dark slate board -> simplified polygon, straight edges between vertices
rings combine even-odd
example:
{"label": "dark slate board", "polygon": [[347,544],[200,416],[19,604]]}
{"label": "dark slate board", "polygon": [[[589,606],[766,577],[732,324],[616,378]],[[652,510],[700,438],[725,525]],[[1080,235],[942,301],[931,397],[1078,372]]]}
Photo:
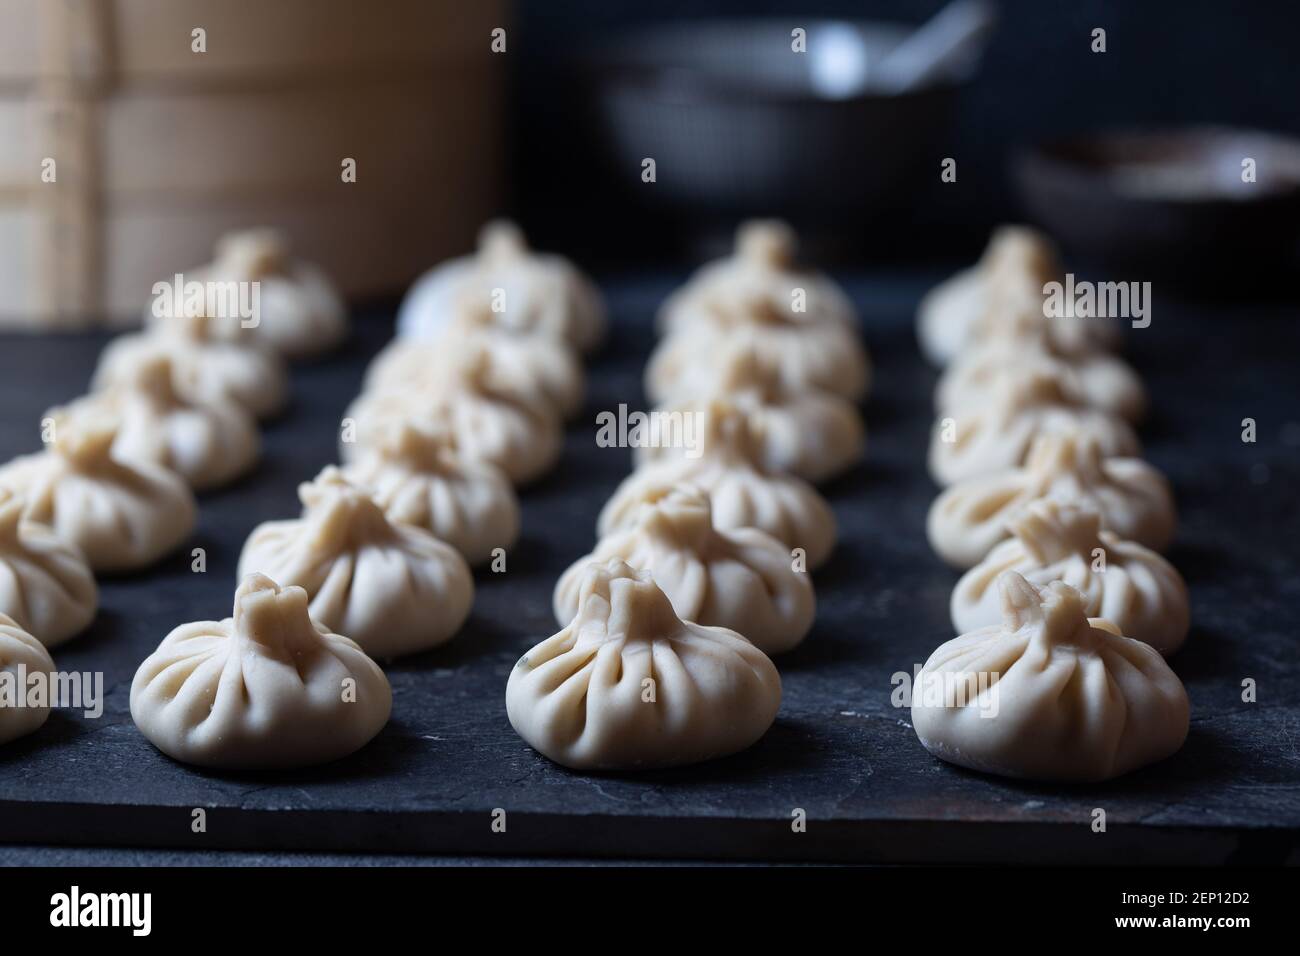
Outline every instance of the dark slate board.
{"label": "dark slate board", "polygon": [[[393,665],[394,719],[377,740],[352,758],[308,772],[233,775],[196,772],[159,755],[135,729],[127,710],[134,668],[177,623],[229,614],[238,548],[258,521],[297,514],[295,485],[333,459],[337,418],[360,384],[364,362],[390,334],[387,315],[362,318],[353,344],[333,360],[295,370],[293,410],[267,429],[263,467],[239,486],[202,499],[202,522],[193,542],[209,552],[206,574],[190,573],[188,552],[143,575],[104,582],[102,610],[92,632],[55,652],[60,668],[105,671],[107,711],[99,721],[57,712],[41,732],[0,749],[0,840],[7,843],[336,852],[914,861],[1296,862],[1300,828],[1299,517],[1300,417],[1295,371],[1300,332],[1287,308],[1188,307],[1157,298],[1152,328],[1129,334],[1131,357],[1146,376],[1156,409],[1144,432],[1149,457],[1175,481],[1183,522],[1171,556],[1192,587],[1194,631],[1173,664],[1191,691],[1193,718],[1189,741],[1175,758],[1105,786],[1067,787],[1012,783],[937,763],[919,746],[904,711],[890,706],[891,674],[910,670],[951,634],[946,603],[956,576],[930,554],[922,530],[934,489],[923,471],[934,373],[922,364],[911,334],[911,311],[927,280],[865,277],[851,281],[877,367],[867,460],[827,489],[842,527],[842,544],[818,576],[819,620],[806,645],[778,661],[786,690],[780,716],[768,735],[748,752],[703,766],[639,775],[583,775],[562,770],[530,750],[511,730],[502,706],[506,677],[520,653],[557,628],[550,616],[551,586],[565,566],[592,546],[596,511],[630,467],[629,452],[595,448],[595,412],[640,400],[639,374],[652,341],[649,318],[677,277],[607,283],[618,332],[591,368],[588,411],[570,431],[561,467],[524,496],[525,531],[504,575],[480,573],[476,609],[464,633],[446,648]],[[103,336],[25,338],[0,336],[0,457],[34,449],[41,410],[84,389]],[[1259,703],[1243,704],[1239,685],[1246,676],[1258,681]],[[191,809],[209,808],[206,834],[190,832]],[[1240,422],[1256,417],[1260,440],[1243,445]],[[1096,806],[1109,814],[1105,835],[1089,828]],[[807,811],[807,832],[792,832],[793,809]],[[490,828],[494,808],[507,811],[505,834]]]}

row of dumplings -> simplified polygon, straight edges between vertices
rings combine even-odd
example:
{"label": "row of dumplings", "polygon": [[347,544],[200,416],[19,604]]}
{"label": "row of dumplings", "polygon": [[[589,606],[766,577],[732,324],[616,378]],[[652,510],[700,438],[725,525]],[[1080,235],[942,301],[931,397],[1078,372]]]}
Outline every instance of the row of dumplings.
{"label": "row of dumplings", "polygon": [[555,762],[581,770],[681,766],[733,753],[755,743],[774,721],[781,699],[781,679],[770,657],[797,647],[813,625],[816,602],[809,571],[826,561],[837,539],[834,512],[810,481],[830,479],[861,459],[865,433],[856,405],[868,388],[869,366],[849,300],[827,277],[795,268],[793,235],[782,223],[756,222],[741,226],[734,255],[705,267],[665,302],[658,320],[664,336],[646,370],[645,391],[657,404],[650,416],[699,416],[697,440],[636,447],[636,469],[616,490],[598,517],[598,543],[558,579],[552,604],[561,630],[526,653],[511,672],[505,695],[509,720],[524,741]]}
{"label": "row of dumplings", "polygon": [[478,254],[440,265],[413,286],[399,314],[399,337],[370,365],[363,394],[345,413],[339,446],[342,466],[329,466],[298,490],[303,509],[299,518],[264,523],[251,532],[240,555],[234,613],[228,620],[182,625],[141,665],[132,688],[132,712],[138,726],[160,750],[183,762],[222,768],[305,765],[343,757],[370,741],[389,719],[392,689],[375,658],[387,659],[436,647],[454,637],[470,614],[475,590],[470,568],[505,554],[520,533],[520,509],[514,486],[537,479],[555,463],[561,448],[562,420],[583,404],[582,351],[596,347],[604,333],[604,307],[591,284],[563,259],[529,252],[517,227],[499,222],[484,229]]}
{"label": "row of dumplings", "polygon": [[[258,326],[246,329],[234,320],[219,320],[206,293],[190,307],[150,308],[145,332],[117,337],[103,352],[87,395],[47,412],[42,421],[43,451],[14,459],[0,469],[0,669],[24,662],[29,671],[51,672],[55,664],[47,651],[82,632],[94,619],[99,604],[95,575],[139,571],[182,545],[198,521],[195,495],[232,482],[255,468],[261,449],[256,418],[280,410],[288,393],[283,354],[297,357],[338,342],[348,329],[342,302],[319,270],[290,258],[283,242],[272,232],[257,230],[223,238],[213,263],[189,274],[202,290],[206,281],[259,282],[263,299]],[[48,708],[24,707],[0,710],[0,743],[35,729],[48,717]]]}
{"label": "row of dumplings", "polygon": [[926,357],[946,367],[936,389],[937,421],[929,455],[931,475],[944,489],[930,508],[926,532],[937,555],[965,572],[953,590],[949,609],[957,638],[936,649],[918,675],[913,690],[912,723],[926,750],[949,762],[996,774],[1051,780],[1104,780],[1164,758],[1179,750],[1187,734],[1190,708],[1185,688],[1163,659],[1181,646],[1189,628],[1188,593],[1182,577],[1160,553],[1172,540],[1177,518],[1168,482],[1158,470],[1136,457],[1140,446],[1131,425],[1146,410],[1145,390],[1132,368],[1107,350],[1118,342],[1114,320],[1047,314],[1044,304],[1045,284],[1061,276],[1054,251],[1046,239],[1026,228],[1006,228],[996,233],[980,265],[940,285],[921,303],[917,332]]}

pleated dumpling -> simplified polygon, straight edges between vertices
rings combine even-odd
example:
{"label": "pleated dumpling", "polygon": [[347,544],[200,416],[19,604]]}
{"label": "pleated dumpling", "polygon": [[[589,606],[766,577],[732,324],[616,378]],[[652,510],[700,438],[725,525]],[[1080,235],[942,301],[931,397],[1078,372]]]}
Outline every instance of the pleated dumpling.
{"label": "pleated dumpling", "polygon": [[1019,380],[998,382],[998,390],[987,401],[950,411],[936,422],[931,435],[929,467],[932,478],[943,487],[964,480],[1005,471],[1021,464],[1035,439],[1044,434],[1067,433],[1085,436],[1095,441],[1102,454],[1108,456],[1134,456],[1140,453],[1140,444],[1131,426],[1120,418],[1091,408],[1065,392],[1056,379],[1042,372]]}
{"label": "pleated dumpling", "polygon": [[937,648],[917,676],[912,698],[911,720],[922,745],[940,759],[979,771],[1034,780],[1095,782],[1113,778],[1170,756],[1181,748],[1188,732],[1190,708],[1185,688],[1157,651],[1148,644],[1120,635],[1110,621],[1088,619],[1082,594],[1059,580],[1040,589],[1012,570],[997,579],[1003,613],[1000,623],[967,633]]}
{"label": "pleated dumpling", "polygon": [[224,340],[215,332],[216,323],[208,317],[181,315],[159,319],[145,332],[116,336],[101,353],[92,381],[93,390],[104,389],[135,378],[139,364],[165,357],[171,362],[175,391],[188,399],[209,404],[236,402],[260,420],[280,412],[288,401],[288,374],[283,361],[275,352],[252,342],[233,342]]}
{"label": "pleated dumpling", "polygon": [[466,356],[464,363],[448,363],[444,372],[421,387],[394,391],[386,390],[365,392],[346,409],[339,454],[346,463],[355,459],[380,440],[381,431],[387,422],[405,419],[421,427],[446,427],[451,433],[461,459],[485,462],[501,469],[514,484],[521,485],[537,479],[552,468],[562,452],[563,432],[561,421],[548,403],[535,401],[513,389],[503,387],[492,377],[490,357],[477,349]]}
{"label": "pleated dumpling", "polygon": [[652,354],[645,370],[644,388],[651,401],[660,403],[698,392],[716,377],[716,356],[732,345],[749,349],[775,370],[782,390],[790,395],[818,389],[855,402],[866,396],[871,372],[867,355],[854,330],[838,323],[806,324],[762,300],[720,303],[711,321],[698,323],[664,338]]}
{"label": "pleated dumpling", "polygon": [[280,587],[261,574],[246,577],[235,594],[233,618],[184,624],[173,630],[138,668],[131,686],[129,710],[138,728],[160,751],[183,763],[222,769],[274,769],[307,766],[339,759],[361,748],[381,731],[391,712],[391,688],[381,668],[351,639],[332,632],[310,618],[307,595],[300,587]]}
{"label": "pleated dumpling", "polygon": [[398,333],[401,338],[432,340],[443,334],[445,324],[462,310],[478,311],[488,307],[499,325],[510,332],[539,332],[585,353],[594,350],[604,338],[607,323],[604,302],[594,285],[569,261],[559,256],[536,253],[529,248],[522,232],[513,222],[498,221],[487,224],[480,234],[477,254],[444,262],[418,279],[402,301],[397,320]]}
{"label": "pleated dumpling", "polygon": [[116,422],[117,434],[112,450],[113,456],[125,462],[142,461],[160,465],[177,473],[197,492],[226,485],[254,469],[260,454],[260,438],[256,422],[247,410],[232,401],[206,402],[182,397],[175,388],[171,358],[160,355],[140,361],[112,387],[77,400],[64,409],[74,417],[88,409]]}
{"label": "pleated dumpling", "polygon": [[798,477],[768,472],[758,463],[759,449],[744,411],[729,403],[717,399],[700,411],[700,425],[694,448],[685,457],[671,458],[645,465],[623,481],[601,511],[598,521],[598,533],[603,536],[634,523],[644,503],[652,503],[668,495],[677,484],[693,484],[711,498],[714,526],[722,530],[749,527],[760,529],[792,549],[803,549],[809,569],[820,565],[832,552],[837,534],[835,516],[828,503],[812,486]]}
{"label": "pleated dumpling", "polygon": [[490,309],[475,311],[465,310],[450,318],[437,340],[395,339],[371,361],[365,380],[366,391],[396,391],[426,387],[447,376],[455,366],[479,361],[478,355],[485,356],[486,378],[497,391],[515,394],[528,401],[549,404],[560,417],[570,418],[581,409],[585,390],[583,367],[571,345],[541,333],[519,333],[506,330],[493,322]]}
{"label": "pleated dumpling", "polygon": [[[349,332],[344,302],[322,268],[293,257],[286,237],[272,228],[254,228],[226,234],[218,240],[213,262],[185,273],[189,280],[206,284],[206,310],[212,335],[222,341],[262,345],[292,359],[313,357],[337,347]],[[155,300],[149,314],[150,321],[166,322],[175,317],[168,303]],[[251,290],[256,282],[256,315],[246,316],[239,307],[252,311]],[[226,292],[242,288],[249,291],[242,302]]]}
{"label": "pleated dumpling", "polygon": [[1077,315],[1072,309],[1048,316],[1046,285],[1061,279],[1062,271],[1055,247],[1046,236],[1026,226],[999,227],[979,263],[940,284],[924,297],[918,309],[917,329],[922,351],[934,365],[947,365],[971,347],[990,338],[1046,335],[1056,351],[1069,354],[1115,348],[1119,341],[1119,330],[1114,318]]}
{"label": "pleated dumpling", "polygon": [[1147,402],[1145,388],[1133,368],[1116,356],[1102,352],[1081,352],[1073,355],[1056,353],[1042,335],[1024,340],[998,339],[984,341],[965,351],[951,363],[940,378],[935,391],[936,410],[942,415],[971,409],[996,396],[1007,383],[1025,383],[1042,376],[1050,377],[1076,402],[1132,422],[1139,421],[1145,413]]}
{"label": "pleated dumpling", "polygon": [[490,464],[460,459],[448,432],[434,426],[422,428],[401,419],[379,424],[379,439],[356,461],[342,470],[346,479],[365,490],[384,511],[390,522],[421,527],[458,550],[469,564],[476,565],[488,560],[496,548],[508,549],[516,542],[520,527],[520,508],[513,488],[502,472]]}
{"label": "pleated dumpling", "polygon": [[[707,406],[711,400],[725,399],[745,411],[755,436],[759,460],[766,471],[792,473],[813,482],[827,481],[853,466],[862,456],[865,443],[865,428],[860,415],[852,402],[832,393],[815,390],[790,393],[780,386],[779,375],[769,362],[764,362],[751,348],[731,347],[718,360],[713,380],[700,383],[699,393],[683,394],[656,409],[659,415],[684,415]],[[638,463],[680,455],[683,449],[674,447],[641,446],[637,450]]]}
{"label": "pleated dumpling", "polygon": [[679,618],[700,624],[723,627],[738,632],[767,654],[785,653],[803,640],[813,623],[816,601],[809,574],[794,569],[788,548],[757,528],[716,529],[713,525],[708,495],[684,484],[657,501],[644,504],[635,524],[602,538],[592,553],[574,563],[560,578],[554,593],[554,610],[560,625],[574,620],[581,590],[589,566],[619,558],[635,569],[650,572],[656,584],[665,592]]}
{"label": "pleated dumpling", "polygon": [[1038,586],[1060,579],[1083,594],[1087,616],[1111,620],[1124,635],[1145,642],[1167,656],[1179,648],[1187,635],[1190,616],[1186,584],[1173,566],[1156,552],[1100,528],[1100,516],[1091,507],[1041,500],[1030,503],[1008,522],[1012,537],[995,547],[984,560],[962,576],[951,596],[951,613],[955,631],[962,633],[997,623],[1000,619],[1000,602],[995,585],[1003,572],[1013,570]]}
{"label": "pleated dumpling", "polygon": [[943,492],[932,504],[927,519],[927,536],[936,553],[950,565],[967,569],[982,560],[997,543],[1008,536],[1007,523],[1024,505],[1036,499],[1048,498],[1065,503],[1091,507],[1101,516],[1101,527],[1115,533],[1121,539],[1162,551],[1172,539],[1177,524],[1176,511],[1168,482],[1156,468],[1136,458],[1104,458],[1096,441],[1076,434],[1049,434],[1037,439],[1021,468],[957,483]]}
{"label": "pleated dumpling", "polygon": [[455,635],[468,616],[474,597],[473,581],[466,562],[455,549],[422,528],[389,522],[380,506],[363,491],[347,481],[338,469],[330,465],[312,482],[302,484],[298,492],[305,509],[300,519],[262,523],[250,534],[239,557],[239,578],[258,573],[306,590],[312,619],[337,632],[347,634],[371,655],[385,659],[440,646]]}
{"label": "pleated dumpling", "polygon": [[687,765],[739,752],[759,740],[772,724],[780,705],[782,683],[769,657],[734,631],[681,621],[649,572],[637,572],[617,559],[589,568],[579,590],[577,614],[570,624],[526,653],[511,672],[506,691],[507,714],[514,729],[532,747],[559,764],[578,769],[634,769]]}
{"label": "pleated dumpling", "polygon": [[91,569],[79,551],[48,527],[22,519],[24,500],[5,487],[0,487],[0,613],[12,619],[20,628],[36,637],[46,648],[53,648],[83,631],[94,618],[98,603],[98,590]]}
{"label": "pleated dumpling", "polygon": [[53,661],[44,645],[5,614],[0,613],[0,675],[8,675],[2,679],[14,688],[12,700],[9,694],[0,695],[0,746],[38,730],[47,720],[51,710],[48,699],[32,701],[26,693],[30,676],[41,672],[52,678],[55,669]]}
{"label": "pleated dumpling", "polygon": [[0,469],[0,486],[6,486],[25,498],[24,519],[51,527],[60,537],[77,547],[95,572],[129,571],[148,566],[180,546],[189,536],[197,523],[197,507],[192,493],[181,477],[166,468],[143,461],[121,462],[110,453],[117,436],[115,423],[98,413],[88,412],[73,418],[56,413],[49,422],[53,438],[45,451],[16,459]]}
{"label": "pleated dumpling", "polygon": [[796,263],[797,239],[788,224],[773,220],[752,220],[741,224],[737,231],[734,254],[702,266],[685,285],[670,296],[659,311],[658,324],[661,333],[674,335],[689,332],[717,321],[718,314],[740,302],[761,303],[786,316],[791,323],[806,326],[829,324],[855,330],[857,323],[855,308],[840,287],[825,274],[801,267]]}
{"label": "pleated dumpling", "polygon": [[1062,272],[1054,245],[1042,233],[1025,226],[1003,226],[995,231],[980,261],[974,266],[960,272],[936,286],[923,298],[918,308],[917,331],[922,353],[935,365],[945,365],[960,355],[974,340],[973,330],[981,316],[992,307],[1004,308],[1012,304],[1012,298],[1022,294],[1041,309],[1042,285],[1058,277]]}

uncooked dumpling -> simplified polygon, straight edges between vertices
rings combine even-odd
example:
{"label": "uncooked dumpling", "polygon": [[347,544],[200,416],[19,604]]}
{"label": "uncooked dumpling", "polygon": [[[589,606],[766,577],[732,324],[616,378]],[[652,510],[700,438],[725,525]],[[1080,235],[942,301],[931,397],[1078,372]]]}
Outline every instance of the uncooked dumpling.
{"label": "uncooked dumpling", "polygon": [[837,322],[805,323],[763,300],[719,303],[709,321],[698,322],[664,338],[651,355],[644,377],[645,393],[656,403],[671,401],[683,395],[697,394],[717,377],[716,357],[730,346],[750,350],[775,371],[781,389],[788,395],[819,389],[855,402],[865,396],[870,378],[869,361],[855,331]]}
{"label": "uncooked dumpling", "polygon": [[768,308],[782,315],[794,326],[838,325],[849,330],[856,330],[857,318],[853,305],[837,284],[824,274],[799,267],[795,260],[797,241],[793,230],[782,221],[754,220],[743,223],[737,231],[734,254],[701,267],[684,286],[670,296],[659,311],[658,323],[661,333],[678,335],[715,322],[719,313],[731,311],[739,303],[748,303],[753,309]]}
{"label": "uncooked dumpling", "polygon": [[935,391],[936,410],[942,415],[975,407],[995,396],[1006,383],[1023,383],[1044,375],[1055,380],[1063,392],[1077,402],[1133,422],[1139,421],[1145,413],[1147,401],[1144,387],[1136,372],[1121,359],[1104,352],[1083,352],[1072,355],[1055,353],[1045,336],[1025,339],[996,339],[984,341],[966,350],[951,363],[940,378]]}
{"label": "uncooked dumpling", "polygon": [[503,473],[490,464],[459,459],[450,435],[437,427],[421,428],[401,419],[380,424],[378,441],[343,472],[348,481],[363,488],[385,512],[389,522],[419,526],[458,550],[471,566],[487,561],[495,549],[509,549],[517,539],[521,522],[516,494]]}
{"label": "uncooked dumpling", "polygon": [[804,549],[809,569],[818,566],[831,554],[836,538],[835,516],[830,507],[811,485],[797,477],[766,472],[757,462],[759,450],[744,412],[727,402],[714,401],[702,411],[700,435],[695,436],[698,457],[671,458],[645,465],[624,480],[599,514],[598,531],[603,536],[634,523],[643,504],[658,501],[682,483],[694,485],[711,497],[714,524],[720,531],[754,526],[792,548]]}
{"label": "uncooked dumpling", "polygon": [[4,614],[0,612],[0,746],[37,730],[47,721],[51,710],[48,697],[44,700],[30,700],[27,692],[31,675],[43,673],[53,678],[55,665],[46,648],[33,636]]}
{"label": "uncooked dumpling", "polygon": [[[655,409],[658,415],[685,415],[707,406],[712,399],[725,399],[744,410],[750,422],[758,447],[758,459],[767,472],[788,472],[814,482],[826,481],[845,471],[862,458],[866,431],[855,405],[840,396],[818,390],[790,393],[781,387],[778,371],[748,348],[732,348],[719,358],[714,380],[701,384],[699,394],[684,395]],[[644,446],[637,448],[638,463],[681,455],[681,448]]]}
{"label": "uncooked dumpling", "polygon": [[781,680],[770,659],[746,639],[729,629],[682,622],[648,572],[638,572],[616,559],[605,566],[591,566],[580,587],[577,614],[568,626],[528,651],[512,670],[506,691],[507,712],[512,726],[528,744],[556,763],[579,769],[637,769],[691,764],[738,752],[759,740],[775,719],[781,699]]}
{"label": "uncooked dumpling", "polygon": [[0,613],[13,619],[19,627],[36,637],[46,647],[51,649],[83,631],[95,617],[98,601],[97,587],[91,569],[78,551],[48,527],[21,519],[25,501],[7,488],[0,487]]}
{"label": "uncooked dumpling", "polygon": [[1119,329],[1113,317],[1083,317],[1071,311],[1049,317],[1045,310],[1047,283],[1062,280],[1062,271],[1054,245],[1041,233],[1021,225],[998,228],[979,263],[940,284],[924,297],[918,309],[917,329],[922,351],[933,364],[943,366],[962,355],[969,348],[988,339],[1002,337],[1020,338],[1031,333],[1048,337],[1057,352],[1070,353],[1114,348],[1119,342]]}
{"label": "uncooked dumpling", "polygon": [[739,633],[767,654],[784,653],[802,641],[813,623],[816,601],[808,573],[794,570],[788,547],[756,528],[718,530],[713,526],[708,495],[684,484],[657,501],[643,505],[635,524],[602,538],[592,553],[574,563],[558,581],[554,594],[554,612],[561,625],[571,622],[577,612],[580,590],[589,567],[618,558],[637,570],[647,571],[668,597],[678,617],[699,624],[724,627]]}
{"label": "uncooked dumpling", "polygon": [[175,390],[188,399],[209,404],[236,402],[258,418],[267,418],[279,412],[288,401],[288,375],[282,359],[271,350],[253,343],[234,343],[221,340],[213,331],[215,327],[207,317],[180,316],[159,320],[146,332],[118,336],[102,351],[92,382],[92,389],[104,389],[134,378],[138,365],[164,357],[171,361]]}
{"label": "uncooked dumpling", "polygon": [[[348,335],[347,313],[341,298],[324,271],[314,265],[292,257],[286,237],[272,228],[256,228],[225,234],[217,243],[213,262],[185,273],[187,280],[206,284],[205,309],[213,336],[224,341],[262,344],[290,358],[306,358],[334,349]],[[166,322],[175,317],[174,302],[153,303],[148,320]],[[251,311],[250,291],[241,303],[237,289],[251,290],[252,283],[257,283],[257,315],[248,317],[240,308]]]}
{"label": "uncooked dumpling", "polygon": [[1008,536],[1007,523],[1026,503],[1041,498],[1091,507],[1101,515],[1101,526],[1120,537],[1162,551],[1172,539],[1176,525],[1176,513],[1169,484],[1160,472],[1142,460],[1130,458],[1104,458],[1096,442],[1078,434],[1043,435],[1033,444],[1023,467],[954,484],[936,499],[928,513],[927,536],[936,553],[954,567],[969,568],[982,560],[997,543]]}
{"label": "uncooked dumpling", "polygon": [[91,410],[116,422],[117,436],[111,453],[123,462],[144,461],[166,467],[180,475],[196,491],[208,490],[230,483],[255,468],[260,452],[260,439],[256,422],[244,408],[230,401],[210,403],[185,398],[175,390],[171,360],[163,355],[144,360],[112,387],[74,402],[64,409],[73,417]]}
{"label": "uncooked dumpling", "polygon": [[995,231],[979,263],[958,273],[934,288],[923,298],[918,309],[917,331],[922,350],[928,360],[937,365],[945,365],[961,354],[973,341],[972,328],[992,306],[1006,307],[1010,297],[1024,293],[1041,311],[1042,285],[1059,277],[1062,271],[1055,248],[1047,237],[1035,230],[1022,226],[1003,226]]}
{"label": "uncooked dumpling", "polygon": [[1189,700],[1181,682],[1153,647],[1116,633],[1108,621],[1089,621],[1081,593],[1059,581],[1039,589],[1012,570],[998,578],[1002,609],[1002,622],[963,635],[937,648],[918,675],[913,692],[912,723],[924,747],[940,759],[983,772],[1035,780],[1096,782],[1113,778],[1172,755],[1182,746],[1189,728]]}
{"label": "uncooked dumpling", "polygon": [[280,769],[325,763],[351,754],[373,739],[387,722],[391,709],[391,688],[382,670],[352,639],[332,632],[310,618],[306,593],[300,587],[280,587],[261,574],[245,577],[235,596],[233,618],[184,624],[172,631],[136,671],[130,694],[130,712],[138,728],[160,751],[183,763],[222,769]]}
{"label": "uncooked dumpling", "polygon": [[936,483],[944,485],[999,472],[1020,465],[1036,437],[1052,433],[1073,433],[1094,439],[1105,456],[1136,456],[1141,448],[1133,429],[1123,420],[1087,406],[1065,392],[1059,382],[1043,372],[1022,379],[999,381],[996,393],[987,400],[966,408],[949,410],[933,427],[929,455],[929,470]]}
{"label": "uncooked dumpling", "polygon": [[986,558],[963,576],[952,593],[951,611],[954,628],[960,634],[997,623],[1002,615],[995,583],[1004,571],[1013,570],[1038,586],[1059,580],[1077,589],[1084,597],[1086,615],[1111,620],[1124,635],[1144,642],[1169,656],[1182,645],[1190,625],[1187,587],[1173,566],[1154,551],[1100,529],[1100,516],[1091,508],[1046,500],[1034,501],[1008,522],[1013,537],[996,546]]}
{"label": "uncooked dumpling", "polygon": [[57,413],[49,423],[54,438],[44,452],[18,458],[0,469],[0,482],[25,498],[24,519],[47,525],[65,540],[77,547],[95,572],[129,571],[150,565],[181,545],[194,530],[198,514],[192,492],[176,473],[157,465],[141,461],[121,462],[110,453],[117,434],[113,421],[89,412],[73,419]]}
{"label": "uncooked dumpling", "polygon": [[496,465],[517,485],[525,484],[550,471],[562,452],[563,425],[548,403],[530,400],[514,390],[501,387],[491,376],[491,361],[484,352],[474,350],[462,364],[447,365],[439,377],[420,387],[397,391],[381,390],[364,393],[346,410],[339,454],[344,461],[352,461],[378,441],[384,423],[404,419],[422,428],[444,427],[451,432],[460,458]]}
{"label": "uncooked dumpling", "polygon": [[347,634],[374,657],[389,658],[432,648],[452,638],[467,618],[475,592],[469,567],[457,551],[422,528],[388,522],[381,507],[362,490],[346,481],[339,470],[330,465],[313,481],[300,486],[299,495],[304,507],[301,519],[266,522],[254,529],[245,544],[239,560],[239,577],[260,573],[307,591],[312,619],[337,632]]}
{"label": "uncooked dumpling", "polygon": [[570,418],[581,409],[585,388],[584,375],[580,361],[570,345],[540,333],[515,333],[492,323],[490,310],[464,311],[449,319],[445,329],[436,340],[396,339],[377,355],[366,372],[366,391],[393,391],[424,388],[435,383],[457,365],[477,362],[480,354],[486,357],[486,377],[496,391],[514,394],[529,401],[549,403],[560,417]]}
{"label": "uncooked dumpling", "polygon": [[605,336],[606,317],[604,303],[594,285],[567,260],[559,256],[536,253],[529,249],[522,233],[513,223],[500,221],[487,224],[480,234],[477,254],[448,261],[425,273],[410,289],[400,307],[397,323],[399,337],[432,341],[442,334],[445,324],[461,311],[491,310],[501,328],[520,333],[536,332],[567,343],[581,352],[591,352]]}

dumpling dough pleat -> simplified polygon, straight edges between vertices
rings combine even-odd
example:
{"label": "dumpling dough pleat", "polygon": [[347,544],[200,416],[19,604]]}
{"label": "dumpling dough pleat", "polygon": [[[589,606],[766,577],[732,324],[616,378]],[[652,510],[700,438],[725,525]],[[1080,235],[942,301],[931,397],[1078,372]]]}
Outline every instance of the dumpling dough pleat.
{"label": "dumpling dough pleat", "polygon": [[46,526],[21,519],[26,502],[6,488],[0,486],[0,612],[14,620],[19,627],[35,636],[46,648],[53,648],[83,631],[95,617],[98,601],[98,592],[92,571],[78,550]]}
{"label": "dumpling dough pleat", "polygon": [[33,674],[42,673],[52,677],[55,669],[54,662],[41,642],[22,628],[12,619],[0,612],[0,674],[6,682],[11,684],[14,693],[22,696],[20,701],[0,700],[0,746],[34,732],[46,722],[51,710],[48,701],[34,705],[27,699],[27,683]]}

